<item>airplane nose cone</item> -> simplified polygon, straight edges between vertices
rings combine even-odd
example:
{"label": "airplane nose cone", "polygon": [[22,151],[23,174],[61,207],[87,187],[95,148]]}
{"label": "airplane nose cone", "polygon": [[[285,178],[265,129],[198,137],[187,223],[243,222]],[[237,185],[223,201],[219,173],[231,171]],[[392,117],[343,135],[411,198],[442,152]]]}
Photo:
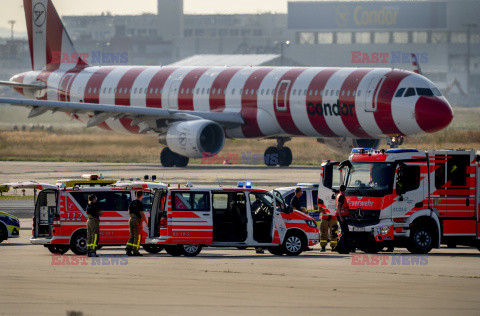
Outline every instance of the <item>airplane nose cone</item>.
{"label": "airplane nose cone", "polygon": [[420,97],[417,102],[415,108],[416,121],[422,130],[428,133],[433,133],[441,130],[445,128],[450,124],[453,119],[453,111],[449,103],[444,100],[434,97]]}

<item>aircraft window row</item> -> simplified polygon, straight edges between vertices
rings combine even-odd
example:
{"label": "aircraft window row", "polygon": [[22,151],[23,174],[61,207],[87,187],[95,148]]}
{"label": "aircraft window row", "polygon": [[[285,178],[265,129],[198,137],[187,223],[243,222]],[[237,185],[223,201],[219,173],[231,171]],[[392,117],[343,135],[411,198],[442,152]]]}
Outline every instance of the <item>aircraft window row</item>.
{"label": "aircraft window row", "polygon": [[433,89],[427,88],[414,88],[411,87],[407,88],[400,88],[395,95],[395,97],[404,97],[417,96],[415,95],[422,96],[441,96],[441,95],[440,91],[436,88],[431,88]]}
{"label": "aircraft window row", "polygon": [[[133,90],[133,94],[162,94],[163,90],[164,89],[154,88],[149,88],[151,89],[145,88],[146,89],[140,88],[134,88]],[[128,89],[128,88],[111,88],[104,87],[103,90],[103,94],[110,94],[113,92],[114,94],[118,93],[122,94],[128,94],[126,93],[132,94],[132,88]],[[92,93],[96,95],[97,91],[100,93],[101,89],[99,89],[90,87],[87,89],[87,93],[90,94]]]}
{"label": "aircraft window row", "polygon": [[[351,90],[342,90],[328,89],[324,90],[302,89],[292,89],[292,96],[337,96],[351,96],[353,97],[361,95],[361,91]],[[117,92],[120,94],[153,94],[157,95],[163,93],[163,89],[155,88],[111,88],[103,87],[103,94],[117,94]],[[200,88],[195,89],[183,88],[178,93],[182,95],[193,93],[192,94],[204,94],[221,95],[227,95],[227,89],[215,88],[210,89]],[[238,91],[239,95],[263,95],[267,96],[269,95],[273,96],[275,93],[275,89],[240,89]],[[418,95],[433,95],[430,89],[417,88]],[[101,89],[89,87],[87,90],[88,94],[94,93],[92,94],[100,93]],[[402,88],[397,92],[396,97],[402,96],[406,88]],[[439,92],[434,95],[440,95],[439,89],[433,89],[433,93]],[[236,89],[231,89],[231,95],[235,95]],[[409,93],[413,93],[414,96],[416,91],[412,88]],[[407,94],[403,96],[408,96]]]}

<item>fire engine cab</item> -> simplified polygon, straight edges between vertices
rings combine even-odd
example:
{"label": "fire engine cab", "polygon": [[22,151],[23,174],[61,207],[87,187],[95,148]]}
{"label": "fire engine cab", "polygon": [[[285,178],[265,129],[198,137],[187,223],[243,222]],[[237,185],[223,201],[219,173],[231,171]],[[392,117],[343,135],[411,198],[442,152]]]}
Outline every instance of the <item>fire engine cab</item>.
{"label": "fire engine cab", "polygon": [[298,211],[293,211],[286,206],[281,195],[278,191],[269,192],[265,190],[255,189],[242,186],[237,188],[209,187],[193,187],[171,188],[157,190],[154,197],[150,221],[149,237],[145,243],[155,245],[164,245],[168,254],[175,256],[196,256],[201,250],[203,246],[228,247],[266,247],[273,255],[298,255],[303,251],[319,242],[319,232],[313,218]]}
{"label": "fire engine cab", "polygon": [[[153,189],[167,188],[166,184],[151,182],[119,182],[107,187],[65,187],[61,188],[55,185],[27,182],[29,183],[8,183],[9,186],[17,188],[32,188],[40,191],[36,200],[33,221],[33,235],[30,240],[32,244],[44,245],[51,253],[63,254],[70,250],[76,254],[81,255],[86,254],[87,247],[86,232],[87,215],[85,210],[88,203],[88,197],[91,193],[96,195],[103,214],[100,218],[100,231],[99,246],[117,246],[126,244],[129,237],[129,219],[128,208],[129,204],[135,197],[135,190],[144,190],[143,202],[145,214],[148,220],[153,198]],[[141,243],[146,251],[153,253],[159,252],[163,249],[154,245],[143,245],[148,233],[148,223],[142,222],[143,227]]]}
{"label": "fire engine cab", "polygon": [[322,163],[318,205],[328,214],[335,214],[335,198],[341,183],[346,185],[346,197],[350,210],[348,218],[349,236],[348,241],[365,252],[377,252],[385,246],[405,247],[412,253],[427,253],[434,247],[439,248],[441,243],[453,247],[457,245],[475,246],[480,249],[480,231],[479,214],[480,192],[480,152],[461,150],[440,150],[422,151],[415,149],[404,149],[376,150],[355,148],[347,161],[341,163],[327,160]]}

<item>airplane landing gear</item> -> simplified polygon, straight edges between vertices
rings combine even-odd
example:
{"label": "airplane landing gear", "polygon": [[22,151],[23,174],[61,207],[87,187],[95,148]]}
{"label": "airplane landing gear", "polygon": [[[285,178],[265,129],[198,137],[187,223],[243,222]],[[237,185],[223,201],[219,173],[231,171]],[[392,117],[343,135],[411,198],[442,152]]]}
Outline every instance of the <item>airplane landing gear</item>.
{"label": "airplane landing gear", "polygon": [[397,148],[402,145],[404,140],[403,137],[399,136],[401,137],[391,137],[386,140],[388,146],[389,144],[390,148]]}
{"label": "airplane landing gear", "polygon": [[278,165],[283,167],[287,167],[292,164],[293,157],[292,153],[289,147],[284,147],[285,142],[289,141],[291,138],[277,138],[277,147],[268,147],[264,154],[264,161],[267,166],[274,166]]}
{"label": "airplane landing gear", "polygon": [[172,151],[167,147],[164,147],[162,151],[160,157],[161,163],[163,167],[185,167],[187,166],[189,162],[189,158],[187,157],[182,156]]}

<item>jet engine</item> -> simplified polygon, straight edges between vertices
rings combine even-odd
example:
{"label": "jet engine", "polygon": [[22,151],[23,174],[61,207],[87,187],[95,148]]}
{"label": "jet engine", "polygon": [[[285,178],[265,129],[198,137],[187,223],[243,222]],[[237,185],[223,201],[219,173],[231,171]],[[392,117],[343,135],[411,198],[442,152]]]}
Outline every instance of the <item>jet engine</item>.
{"label": "jet engine", "polygon": [[221,151],[225,142],[225,133],[222,127],[218,123],[208,120],[194,120],[192,121],[183,121],[174,123],[168,128],[165,139],[166,145],[174,152],[185,157],[196,158],[201,158],[203,153],[210,155],[215,155]]}

